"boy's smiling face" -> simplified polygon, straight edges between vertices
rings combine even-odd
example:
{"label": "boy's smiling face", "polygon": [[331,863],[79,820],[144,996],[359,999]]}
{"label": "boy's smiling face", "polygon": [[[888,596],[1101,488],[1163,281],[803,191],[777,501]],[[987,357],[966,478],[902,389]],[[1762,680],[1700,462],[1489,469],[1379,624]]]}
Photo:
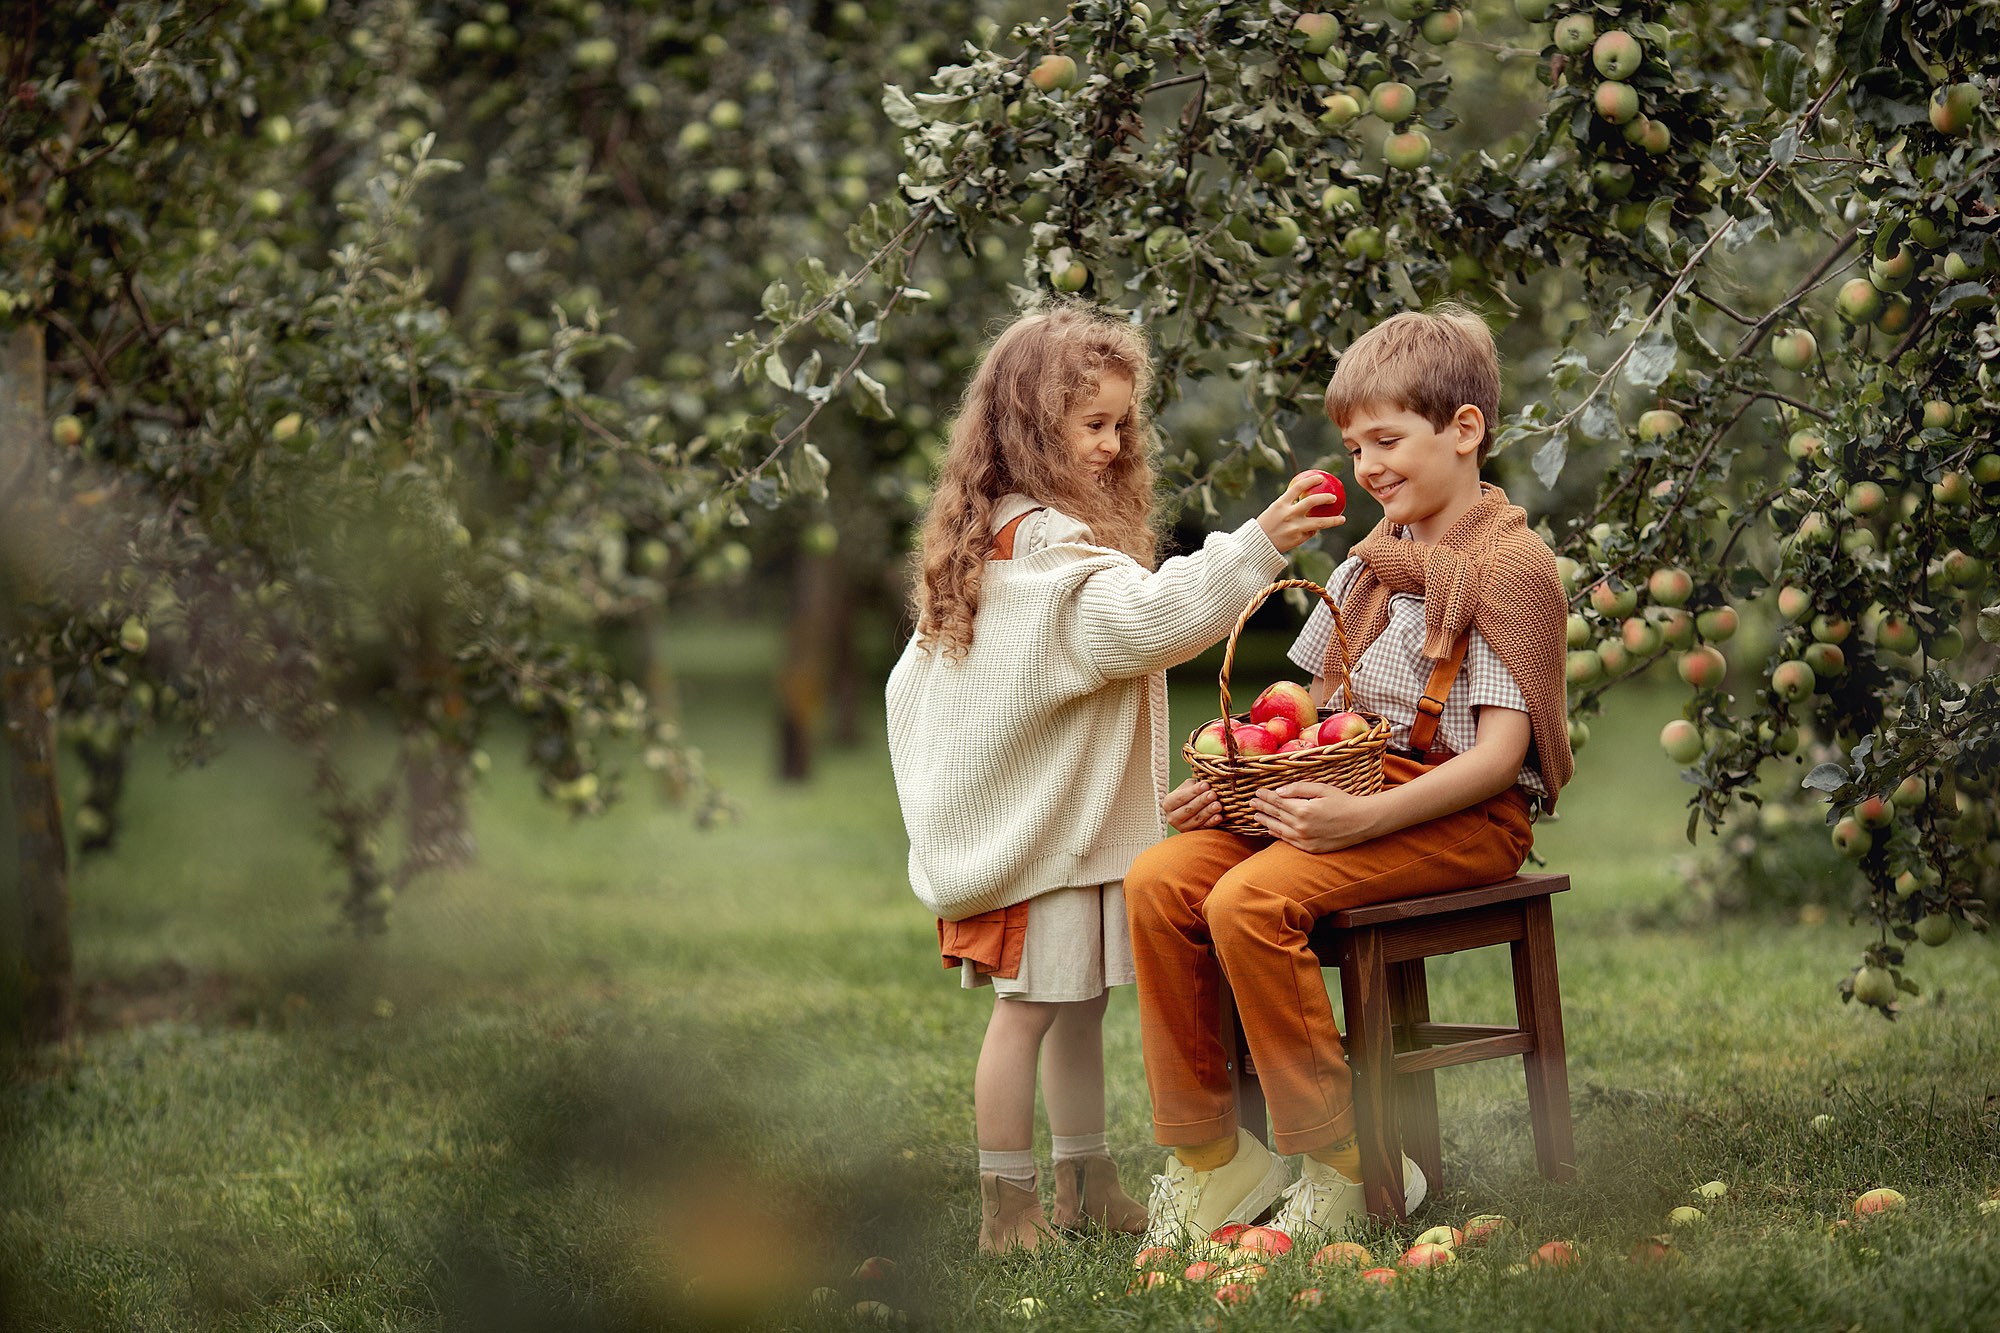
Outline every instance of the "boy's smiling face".
{"label": "boy's smiling face", "polygon": [[1392,404],[1375,403],[1358,406],[1341,428],[1343,442],[1353,463],[1355,480],[1381,504],[1388,521],[1407,528],[1418,541],[1435,541],[1480,498],[1477,453],[1485,432],[1484,416],[1476,406],[1464,405],[1439,429],[1419,413]]}

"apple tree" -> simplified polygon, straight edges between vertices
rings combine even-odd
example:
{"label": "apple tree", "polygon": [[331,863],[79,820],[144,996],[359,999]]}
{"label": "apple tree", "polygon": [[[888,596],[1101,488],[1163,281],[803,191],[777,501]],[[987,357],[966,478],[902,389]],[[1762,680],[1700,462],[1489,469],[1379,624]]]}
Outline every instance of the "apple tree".
{"label": "apple tree", "polygon": [[[437,128],[440,152],[466,168],[430,190],[420,249],[440,300],[464,327],[512,351],[543,348],[558,325],[596,313],[621,341],[581,363],[588,383],[657,413],[676,437],[721,465],[730,494],[679,519],[690,531],[660,531],[633,513],[621,533],[628,563],[664,589],[662,599],[634,608],[634,643],[657,641],[669,607],[702,586],[741,585],[743,598],[783,592],[790,637],[778,690],[781,771],[805,777],[821,716],[851,733],[857,682],[851,626],[858,608],[892,603],[909,507],[903,486],[884,486],[930,439],[941,396],[972,349],[962,332],[998,309],[997,239],[984,253],[934,255],[904,319],[870,329],[844,404],[815,415],[809,448],[749,446],[768,429],[767,383],[737,384],[725,344],[756,312],[762,291],[801,263],[839,266],[854,213],[894,190],[900,159],[879,99],[885,83],[915,85],[981,23],[979,5],[958,0],[919,8],[877,0],[827,4],[515,4],[433,0],[421,9],[432,35],[420,100],[397,111],[414,128]],[[783,522],[738,523],[777,509]]]}
{"label": "apple tree", "polygon": [[[523,719],[546,792],[580,814],[600,810],[619,790],[606,743],[628,737],[652,766],[680,775],[704,816],[717,809],[694,756],[590,641],[593,627],[660,593],[626,567],[619,545],[632,514],[670,536],[688,531],[725,490],[717,468],[645,403],[598,393],[581,368],[617,344],[592,318],[557,324],[545,346],[510,351],[473,336],[435,302],[416,258],[424,224],[419,195],[453,168],[398,111],[424,97],[416,78],[430,28],[403,0],[189,8],[175,4],[9,7],[0,21],[0,61],[9,72],[0,136],[10,168],[0,200],[0,578],[0,658],[26,933],[19,968],[25,1029],[32,1040],[60,1036],[71,1019],[67,886],[54,737],[59,717],[89,718],[93,744],[160,719],[179,729],[184,760],[206,759],[229,723],[254,722],[285,738],[312,758],[316,802],[344,874],[340,911],[358,931],[380,930],[395,891],[452,854],[461,829],[422,815],[479,771],[484,727],[503,714]],[[387,777],[364,778],[340,743],[378,701],[396,721],[400,753]],[[411,816],[399,856],[385,850],[385,822],[399,810]]]}
{"label": "apple tree", "polygon": [[[1169,438],[1161,461],[1178,499],[1209,515],[1260,473],[1314,462],[1317,399],[1340,348],[1384,314],[1456,293],[1488,312],[1516,370],[1493,469],[1544,523],[1574,595],[1568,668],[1576,744],[1605,691],[1661,663],[1688,685],[1686,713],[1661,739],[1691,785],[1689,837],[1804,787],[1824,799],[1832,839],[1852,860],[1855,910],[1876,932],[1839,991],[1892,1015],[1909,941],[1984,926],[2000,877],[1992,815],[2000,756],[2000,607],[1984,607],[1988,560],[2000,546],[1994,166],[2000,145],[1990,81],[1974,57],[1990,46],[1990,7],[1975,3],[1668,4],[1519,0],[1513,14],[1393,0],[1385,8],[1079,0],[1062,15],[972,43],[921,92],[885,91],[906,157],[898,194],[873,202],[855,237],[859,257],[837,276],[812,267],[767,293],[763,324],[735,341],[741,371],[817,402],[850,385],[863,343],[904,313],[913,257],[926,247],[973,251],[995,233],[1022,243],[1025,291],[1079,292],[1131,312],[1154,332],[1168,401],[1197,385],[1241,393],[1240,426],[1217,441]],[[1738,623],[1769,627],[1761,660],[1742,660]]]}

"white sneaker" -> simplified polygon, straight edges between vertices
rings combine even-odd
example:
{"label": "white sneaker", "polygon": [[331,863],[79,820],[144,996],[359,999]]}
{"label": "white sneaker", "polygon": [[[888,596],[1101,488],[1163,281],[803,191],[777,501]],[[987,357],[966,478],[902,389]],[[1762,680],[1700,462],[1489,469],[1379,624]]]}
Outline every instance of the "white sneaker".
{"label": "white sneaker", "polygon": [[1206,1172],[1196,1172],[1170,1152],[1164,1173],[1155,1176],[1148,1206],[1149,1224],[1140,1248],[1164,1247],[1185,1251],[1206,1250],[1210,1233],[1227,1224],[1250,1221],[1267,1209],[1283,1190],[1287,1172],[1284,1158],[1272,1153],[1247,1130],[1239,1129],[1236,1156],[1222,1166]]}
{"label": "white sneaker", "polygon": [[[1268,1225],[1291,1239],[1296,1247],[1314,1246],[1336,1238],[1367,1217],[1363,1186],[1307,1154],[1301,1158],[1301,1176],[1283,1193],[1276,1215]],[[1405,1213],[1413,1213],[1427,1197],[1428,1182],[1416,1163],[1404,1155]]]}

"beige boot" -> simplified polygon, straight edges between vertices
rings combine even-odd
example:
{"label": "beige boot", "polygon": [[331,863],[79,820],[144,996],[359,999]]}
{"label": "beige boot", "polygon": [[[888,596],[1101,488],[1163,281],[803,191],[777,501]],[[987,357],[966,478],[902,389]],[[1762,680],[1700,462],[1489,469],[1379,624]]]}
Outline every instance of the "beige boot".
{"label": "beige boot", "polygon": [[1123,1190],[1115,1163],[1107,1154],[1058,1160],[1055,1164],[1057,1194],[1051,1222],[1059,1231],[1080,1230],[1086,1219],[1110,1231],[1133,1235],[1143,1234],[1147,1224],[1147,1209]]}
{"label": "beige boot", "polygon": [[978,1243],[978,1253],[990,1255],[1001,1254],[1017,1249],[1031,1253],[1043,1244],[1060,1244],[1062,1239],[1050,1228],[1037,1189],[1021,1187],[992,1173],[980,1173],[981,1225]]}

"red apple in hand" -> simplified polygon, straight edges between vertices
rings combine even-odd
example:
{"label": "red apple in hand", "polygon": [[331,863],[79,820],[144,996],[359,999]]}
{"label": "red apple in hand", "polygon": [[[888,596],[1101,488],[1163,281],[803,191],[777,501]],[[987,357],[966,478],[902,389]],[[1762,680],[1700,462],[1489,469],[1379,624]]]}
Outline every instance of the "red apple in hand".
{"label": "red apple in hand", "polygon": [[1312,469],[1297,475],[1293,480],[1294,486],[1309,479],[1312,483],[1303,494],[1310,495],[1326,494],[1332,502],[1315,505],[1311,511],[1312,517],[1325,517],[1338,516],[1344,512],[1345,502],[1344,487],[1338,479],[1323,470]]}

